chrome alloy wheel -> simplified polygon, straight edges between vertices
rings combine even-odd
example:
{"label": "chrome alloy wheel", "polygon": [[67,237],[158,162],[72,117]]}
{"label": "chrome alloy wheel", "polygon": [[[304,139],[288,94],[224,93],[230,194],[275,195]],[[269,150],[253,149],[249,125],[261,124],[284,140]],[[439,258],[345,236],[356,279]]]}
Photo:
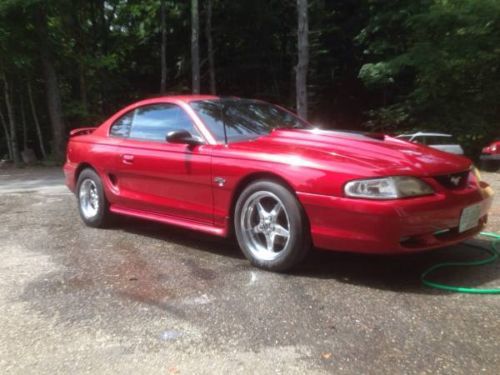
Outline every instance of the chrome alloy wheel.
{"label": "chrome alloy wheel", "polygon": [[80,185],[79,196],[79,202],[82,214],[85,218],[90,219],[96,216],[99,210],[99,198],[96,184],[93,180],[89,179],[85,179]]}
{"label": "chrome alloy wheel", "polygon": [[242,231],[243,239],[255,258],[268,261],[273,260],[286,248],[290,238],[290,223],[286,209],[281,200],[273,193],[266,191],[257,191],[250,196],[245,202],[241,212],[240,223]]}

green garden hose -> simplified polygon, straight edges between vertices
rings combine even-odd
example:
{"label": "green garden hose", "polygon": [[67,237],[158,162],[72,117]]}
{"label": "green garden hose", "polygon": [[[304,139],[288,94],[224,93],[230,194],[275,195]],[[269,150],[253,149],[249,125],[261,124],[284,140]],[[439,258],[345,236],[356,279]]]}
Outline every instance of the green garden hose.
{"label": "green garden hose", "polygon": [[426,277],[435,270],[447,267],[468,266],[480,266],[495,262],[500,257],[499,250],[496,246],[500,243],[500,235],[495,233],[487,232],[481,232],[480,235],[487,237],[493,238],[490,248],[477,247],[488,252],[491,256],[485,259],[462,262],[448,262],[436,264],[425,270],[421,276],[421,280],[424,285],[433,288],[453,292],[476,294],[500,294],[500,288],[495,288],[491,289],[487,288],[473,288],[448,285],[428,280]]}

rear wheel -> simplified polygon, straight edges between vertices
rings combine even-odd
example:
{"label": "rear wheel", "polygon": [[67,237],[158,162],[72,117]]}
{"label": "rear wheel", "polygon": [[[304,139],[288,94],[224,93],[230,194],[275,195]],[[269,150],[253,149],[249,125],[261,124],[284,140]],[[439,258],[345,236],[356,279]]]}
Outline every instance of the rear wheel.
{"label": "rear wheel", "polygon": [[310,238],[308,225],[302,207],[293,194],[281,184],[272,181],[262,180],[251,184],[242,192],[236,204],[234,219],[235,233],[240,247],[245,255],[255,266],[274,271],[286,271],[301,261],[308,252],[310,247]]}
{"label": "rear wheel", "polygon": [[79,212],[82,219],[86,225],[93,227],[103,227],[108,223],[110,214],[108,207],[109,206],[105,196],[101,180],[95,171],[91,169],[85,169],[79,174],[77,185],[77,193]]}

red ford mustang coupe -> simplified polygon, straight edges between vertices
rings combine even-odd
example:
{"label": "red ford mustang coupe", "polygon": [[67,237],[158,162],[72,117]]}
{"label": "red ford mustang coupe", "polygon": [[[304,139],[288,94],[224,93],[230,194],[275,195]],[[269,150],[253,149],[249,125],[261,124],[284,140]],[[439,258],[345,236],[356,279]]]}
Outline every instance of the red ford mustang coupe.
{"label": "red ford mustang coupe", "polygon": [[184,227],[220,236],[234,234],[243,253],[256,266],[276,271],[284,271],[298,263],[308,252],[312,245],[322,249],[372,253],[407,253],[446,246],[475,236],[485,225],[493,197],[492,189],[479,178],[468,159],[386,136],[345,132],[319,130],[285,109],[261,101],[210,96],[176,96],[145,100],[126,107],[96,128],[85,128],[72,131],[67,150],[67,158],[64,168],[67,186],[76,193],[80,215],[85,224],[94,227],[104,226],[111,214],[127,215]]}

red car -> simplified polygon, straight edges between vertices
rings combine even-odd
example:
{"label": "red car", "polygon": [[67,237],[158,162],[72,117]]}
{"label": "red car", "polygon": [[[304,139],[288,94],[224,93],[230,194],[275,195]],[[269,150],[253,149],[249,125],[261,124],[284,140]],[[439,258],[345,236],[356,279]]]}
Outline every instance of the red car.
{"label": "red car", "polygon": [[480,157],[481,162],[482,166],[485,170],[491,170],[493,171],[500,168],[500,140],[496,140],[487,146],[483,148]]}
{"label": "red car", "polygon": [[85,128],[72,131],[67,150],[67,160],[64,167],[67,186],[76,194],[81,217],[88,226],[102,227],[112,214],[126,215],[180,226],[220,236],[235,235],[243,253],[256,266],[277,271],[287,270],[303,259],[312,245],[322,249],[372,253],[407,253],[441,247],[460,242],[477,234],[486,224],[488,210],[492,203],[493,192],[475,173],[468,159],[386,136],[334,131],[318,130],[286,109],[260,101],[209,96],[176,96],[145,100],[126,107],[96,128]]}

